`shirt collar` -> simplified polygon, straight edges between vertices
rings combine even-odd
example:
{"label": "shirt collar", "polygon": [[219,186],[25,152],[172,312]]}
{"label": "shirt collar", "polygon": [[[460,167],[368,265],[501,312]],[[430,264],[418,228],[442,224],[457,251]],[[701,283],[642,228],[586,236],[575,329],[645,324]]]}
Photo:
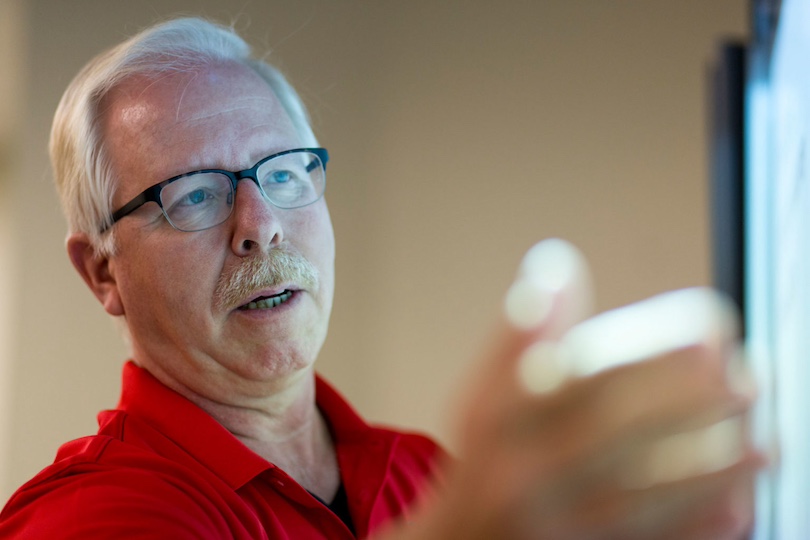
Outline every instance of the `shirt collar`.
{"label": "shirt collar", "polygon": [[[118,408],[151,427],[175,443],[236,490],[264,471],[275,467],[246,446],[200,407],[164,385],[146,370],[129,361],[124,365],[122,392]],[[327,420],[336,446],[359,443],[373,435],[374,431],[354,410],[338,392],[321,377],[316,375],[316,403]]]}

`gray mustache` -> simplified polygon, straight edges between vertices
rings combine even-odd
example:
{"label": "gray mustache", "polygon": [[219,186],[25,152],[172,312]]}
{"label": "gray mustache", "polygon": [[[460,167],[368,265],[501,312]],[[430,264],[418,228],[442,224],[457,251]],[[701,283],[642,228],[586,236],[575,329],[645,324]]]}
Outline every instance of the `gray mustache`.
{"label": "gray mustache", "polygon": [[223,273],[218,280],[215,291],[215,305],[218,309],[227,310],[237,307],[246,301],[253,293],[262,289],[272,288],[291,283],[310,292],[317,290],[319,279],[318,271],[308,260],[298,253],[284,247],[272,249],[267,255],[261,255],[245,258],[239,266],[227,273]]}

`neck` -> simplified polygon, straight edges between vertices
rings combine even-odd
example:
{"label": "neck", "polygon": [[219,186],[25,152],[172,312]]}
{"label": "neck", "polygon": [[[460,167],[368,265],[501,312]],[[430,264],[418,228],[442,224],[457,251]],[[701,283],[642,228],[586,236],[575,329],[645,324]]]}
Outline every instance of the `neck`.
{"label": "neck", "polygon": [[217,419],[248,447],[259,455],[283,470],[305,488],[325,501],[332,501],[340,483],[339,472],[333,442],[326,422],[315,404],[314,377],[309,376],[303,389],[275,396],[260,409],[240,409],[227,411],[228,416]]}
{"label": "neck", "polygon": [[338,490],[340,478],[334,446],[328,427],[315,402],[315,376],[310,369],[285,381],[281,385],[277,380],[272,390],[258,397],[240,397],[230,396],[227,402],[206,397],[186,387],[179,387],[175,381],[161,381],[189,399],[203,409],[254,452],[281,469],[306,489],[326,501],[331,501]]}

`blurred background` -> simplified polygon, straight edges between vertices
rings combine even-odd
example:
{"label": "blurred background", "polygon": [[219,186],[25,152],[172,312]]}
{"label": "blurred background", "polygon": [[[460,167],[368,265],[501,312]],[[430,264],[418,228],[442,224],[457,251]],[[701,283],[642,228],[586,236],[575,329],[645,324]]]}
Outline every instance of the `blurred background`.
{"label": "blurred background", "polygon": [[179,14],[203,15],[234,26],[286,74],[309,106],[316,133],[331,153],[327,194],[338,240],[337,290],[329,338],[319,361],[320,370],[371,420],[426,431],[452,447],[452,406],[501,307],[502,297],[525,250],[539,239],[556,235],[573,241],[587,254],[596,277],[597,309],[609,309],[667,289],[706,284],[710,281],[707,130],[709,102],[707,72],[721,40],[748,36],[748,0],[468,0],[389,2],[316,0],[281,1],[271,0],[0,0],[0,501],[52,460],[60,443],[96,431],[95,413],[116,406],[121,366],[127,355],[115,328],[68,262],[64,248],[65,226],[52,185],[46,149],[51,117],[65,85],[89,58],[148,24]]}

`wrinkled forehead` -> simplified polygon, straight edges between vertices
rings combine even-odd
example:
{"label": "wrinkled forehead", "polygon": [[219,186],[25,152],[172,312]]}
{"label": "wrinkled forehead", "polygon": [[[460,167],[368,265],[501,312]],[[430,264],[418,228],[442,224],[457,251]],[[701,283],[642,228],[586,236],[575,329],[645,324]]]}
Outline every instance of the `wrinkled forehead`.
{"label": "wrinkled forehead", "polygon": [[265,80],[249,68],[235,61],[197,67],[189,70],[152,74],[137,74],[126,78],[109,91],[100,107],[105,138],[129,136],[147,137],[165,145],[177,142],[173,136],[185,131],[192,135],[201,129],[207,134],[225,136],[230,133],[265,125],[285,132],[293,128],[293,124],[278,98]]}
{"label": "wrinkled forehead", "polygon": [[181,72],[130,76],[110,91],[101,105],[101,121],[105,147],[116,175],[120,180],[117,190],[128,194],[175,175],[203,168],[239,169],[249,167],[257,160],[273,152],[300,146],[299,137],[289,116],[270,86],[250,68],[235,62],[209,65]]}

